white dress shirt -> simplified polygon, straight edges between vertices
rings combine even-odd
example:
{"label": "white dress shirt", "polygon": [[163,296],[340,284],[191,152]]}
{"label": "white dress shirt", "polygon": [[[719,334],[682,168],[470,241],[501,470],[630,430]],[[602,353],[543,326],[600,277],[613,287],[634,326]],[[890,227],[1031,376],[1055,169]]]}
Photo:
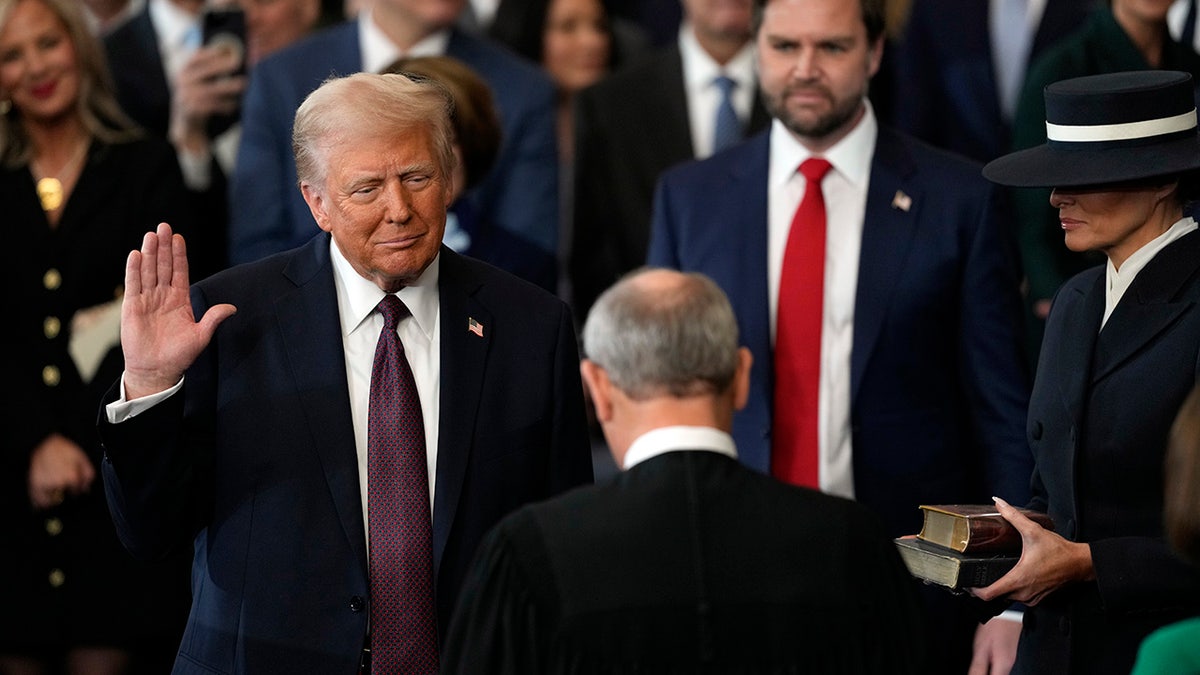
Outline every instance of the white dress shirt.
{"label": "white dress shirt", "polygon": [[157,38],[159,51],[170,90],[174,90],[179,74],[190,57],[201,45],[201,13],[192,14],[169,0],[149,0],[148,13]]}
{"label": "white dress shirt", "polygon": [[[354,429],[364,522],[368,522],[367,428],[371,374],[375,352],[384,323],[383,316],[374,310],[385,294],[374,284],[356,272],[331,240],[331,254],[345,354],[351,413]],[[397,331],[413,374],[420,400],[425,433],[428,480],[431,514],[435,490],[440,391],[440,308],[438,290],[440,254],[414,283],[402,289],[396,294],[409,309],[411,316],[399,322]]]}
{"label": "white dress shirt", "polygon": [[668,452],[697,450],[716,452],[735,459],[737,455],[733,439],[728,433],[712,427],[682,426],[667,426],[649,431],[635,439],[625,454],[623,468],[627,470],[640,463]]}
{"label": "white dress shirt", "polygon": [[[822,155],[833,166],[822,182],[827,219],[818,418],[819,479],[821,491],[849,498],[854,498],[852,450],[850,427],[850,372],[856,290],[867,192],[878,127],[871,105],[867,102],[864,116],[848,135]],[[776,329],[783,257],[792,220],[804,194],[806,179],[798,173],[798,166],[813,155],[776,119],[770,130],[768,189],[768,245],[767,268],[771,335],[773,344]]]}
{"label": "white dress shirt", "polygon": [[401,57],[436,56],[445,54],[450,38],[450,29],[441,30],[423,38],[406,51],[399,48],[374,22],[369,6],[358,14],[357,25],[360,47],[360,53],[363,72],[380,73]]}
{"label": "white dress shirt", "polygon": [[[992,64],[995,72],[998,98],[1003,116],[1008,120],[1013,119],[1035,37],[1048,0],[1018,0],[1021,10],[1019,19],[1010,18],[1004,5],[1015,0],[989,0],[989,34],[992,56]],[[1010,25],[1014,19],[1020,25]]]}
{"label": "white dress shirt", "polygon": [[[1188,12],[1190,8],[1189,4],[1191,0],[1176,0],[1171,6],[1168,11],[1166,19],[1168,24],[1169,32],[1173,39],[1179,41],[1183,34]],[[1200,31],[1193,28],[1194,32],[1192,43],[1189,46],[1200,53]]]}
{"label": "white dress shirt", "polygon": [[700,45],[690,24],[685,21],[679,32],[679,47],[682,63],[691,137],[696,158],[703,158],[712,154],[716,112],[721,100],[721,92],[714,82],[716,77],[723,74],[738,82],[731,95],[733,108],[744,125],[748,123],[757,86],[753,44],[749,42],[724,66],[717,63]]}
{"label": "white dress shirt", "polygon": [[498,10],[501,0],[469,0],[469,9],[473,14],[475,23],[481,30],[491,25]]}
{"label": "white dress shirt", "polygon": [[1101,325],[1102,329],[1120,301],[1126,291],[1132,284],[1138,273],[1166,246],[1188,233],[1197,229],[1198,225],[1191,217],[1185,217],[1175,223],[1165,232],[1138,249],[1125,260],[1118,271],[1110,259],[1106,264],[1106,295],[1105,309]]}

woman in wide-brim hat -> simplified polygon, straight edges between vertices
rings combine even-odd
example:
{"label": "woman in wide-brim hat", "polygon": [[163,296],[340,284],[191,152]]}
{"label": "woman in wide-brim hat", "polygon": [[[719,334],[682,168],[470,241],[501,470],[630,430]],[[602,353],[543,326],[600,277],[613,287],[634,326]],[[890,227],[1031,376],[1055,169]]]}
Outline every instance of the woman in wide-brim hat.
{"label": "woman in wide-brim hat", "polygon": [[1200,242],[1196,221],[1183,213],[1193,194],[1200,153],[1192,79],[1186,72],[1142,71],[1084,77],[1055,83],[1046,88],[1047,143],[997,159],[984,168],[984,175],[994,182],[1017,187],[1052,187],[1051,204],[1058,209],[1066,247],[1076,251],[1103,251],[1108,261],[1068,280],[1056,294],[1049,315],[1030,405],[1027,432],[1035,458],[1032,508],[1051,514],[1055,531],[1046,530],[1002,504],[999,510],[1022,532],[1022,559],[1008,575],[975,594],[985,599],[1003,597],[1028,603],[1014,673],[1128,673],[1141,640],[1155,628],[1200,612],[1200,574],[1171,554],[1162,534],[1163,460],[1170,423],[1196,382],[1200,361]]}

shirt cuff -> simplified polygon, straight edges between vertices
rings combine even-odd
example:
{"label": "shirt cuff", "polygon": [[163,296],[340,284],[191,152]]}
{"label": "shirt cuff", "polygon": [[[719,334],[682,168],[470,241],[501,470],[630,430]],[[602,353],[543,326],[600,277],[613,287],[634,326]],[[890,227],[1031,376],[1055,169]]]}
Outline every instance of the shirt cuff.
{"label": "shirt cuff", "polygon": [[197,192],[203,192],[209,189],[212,183],[211,168],[212,155],[210,151],[196,152],[181,149],[177,151],[178,160],[185,184],[191,190]]}
{"label": "shirt cuff", "polygon": [[123,372],[120,383],[120,398],[108,404],[105,409],[107,420],[110,424],[118,424],[134,417],[152,408],[176,393],[182,388],[183,378],[172,387],[161,392],[136,399],[132,401],[127,401]]}
{"label": "shirt cuff", "polygon": [[1018,622],[1019,623],[1023,622],[1023,612],[1019,610],[1009,609],[994,617],[1003,620]]}

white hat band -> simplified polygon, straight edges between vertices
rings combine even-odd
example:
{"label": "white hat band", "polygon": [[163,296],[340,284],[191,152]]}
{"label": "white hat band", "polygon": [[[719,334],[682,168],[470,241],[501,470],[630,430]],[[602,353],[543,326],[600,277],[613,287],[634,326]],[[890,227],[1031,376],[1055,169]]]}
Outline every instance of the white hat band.
{"label": "white hat band", "polygon": [[1170,117],[1126,123],[1103,125],[1058,125],[1046,121],[1047,137],[1049,141],[1072,142],[1098,142],[1120,140],[1129,140],[1164,135],[1190,130],[1197,126],[1197,113],[1195,107],[1189,112]]}

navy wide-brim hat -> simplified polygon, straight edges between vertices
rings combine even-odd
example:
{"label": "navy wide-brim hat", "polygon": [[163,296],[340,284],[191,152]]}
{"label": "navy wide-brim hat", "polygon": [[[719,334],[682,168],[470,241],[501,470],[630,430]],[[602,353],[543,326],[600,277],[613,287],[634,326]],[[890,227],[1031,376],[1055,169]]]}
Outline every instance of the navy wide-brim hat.
{"label": "navy wide-brim hat", "polygon": [[985,165],[983,175],[992,182],[1015,187],[1071,187],[1117,183],[1177,174],[1200,167],[1200,138],[1197,134],[1197,117],[1192,78],[1185,72],[1148,70],[1105,74],[1058,81],[1045,88],[1047,143],[1003,156]]}

